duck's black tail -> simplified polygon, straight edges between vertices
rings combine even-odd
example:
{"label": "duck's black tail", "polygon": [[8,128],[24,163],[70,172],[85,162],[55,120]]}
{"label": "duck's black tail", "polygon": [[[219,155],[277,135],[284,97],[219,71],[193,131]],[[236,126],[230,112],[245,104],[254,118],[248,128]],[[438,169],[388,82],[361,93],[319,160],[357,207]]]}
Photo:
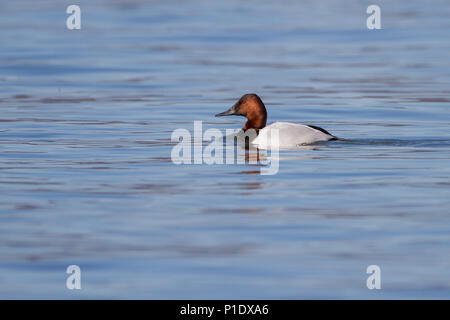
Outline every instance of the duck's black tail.
{"label": "duck's black tail", "polygon": [[339,138],[333,135],[326,130],[320,127],[312,125],[306,125],[312,128],[322,132],[333,137],[333,138],[327,141],[344,141],[347,139]]}

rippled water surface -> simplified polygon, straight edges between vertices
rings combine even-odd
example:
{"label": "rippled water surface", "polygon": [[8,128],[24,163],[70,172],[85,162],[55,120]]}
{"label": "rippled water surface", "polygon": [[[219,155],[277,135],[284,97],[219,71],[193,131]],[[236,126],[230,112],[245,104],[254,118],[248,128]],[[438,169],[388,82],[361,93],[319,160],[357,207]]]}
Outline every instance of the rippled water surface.
{"label": "rippled water surface", "polygon": [[[381,1],[382,30],[367,30],[365,10],[374,1],[78,1],[82,11],[82,29],[70,31],[65,27],[67,1],[0,1],[0,268],[0,298],[446,298],[450,298],[450,4],[446,1]],[[280,120],[318,125],[347,140],[331,142],[310,148],[280,151],[279,172],[275,175],[260,175],[258,162],[228,165],[173,165],[171,133],[181,127],[193,132],[194,121],[203,121],[203,128],[240,128],[245,120],[241,117],[213,118],[246,92],[257,92],[266,103],[270,121]],[[82,271],[82,291],[66,290],[67,265],[79,265]],[[366,267],[373,264],[381,267],[382,290],[366,289]]]}

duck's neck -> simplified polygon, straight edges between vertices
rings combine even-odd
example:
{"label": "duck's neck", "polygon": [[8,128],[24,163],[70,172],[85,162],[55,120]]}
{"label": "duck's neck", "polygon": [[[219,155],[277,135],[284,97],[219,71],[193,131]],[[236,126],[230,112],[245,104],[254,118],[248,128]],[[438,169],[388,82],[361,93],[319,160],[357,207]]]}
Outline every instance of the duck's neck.
{"label": "duck's neck", "polygon": [[249,129],[253,129],[257,131],[257,132],[266,126],[267,116],[266,110],[264,108],[264,112],[263,112],[256,114],[247,115],[247,119],[248,119],[243,128],[244,132],[245,131]]}

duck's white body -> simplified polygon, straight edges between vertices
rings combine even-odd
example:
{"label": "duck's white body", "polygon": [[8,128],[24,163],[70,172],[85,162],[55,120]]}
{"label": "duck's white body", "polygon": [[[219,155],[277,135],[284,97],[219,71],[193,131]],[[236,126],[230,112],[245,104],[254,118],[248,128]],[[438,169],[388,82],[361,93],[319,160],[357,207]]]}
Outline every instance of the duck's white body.
{"label": "duck's white body", "polygon": [[258,135],[252,142],[252,144],[256,145],[260,148],[266,149],[277,148],[290,148],[302,145],[310,144],[322,141],[327,141],[337,139],[334,136],[318,129],[307,125],[285,122],[275,122],[260,130]]}

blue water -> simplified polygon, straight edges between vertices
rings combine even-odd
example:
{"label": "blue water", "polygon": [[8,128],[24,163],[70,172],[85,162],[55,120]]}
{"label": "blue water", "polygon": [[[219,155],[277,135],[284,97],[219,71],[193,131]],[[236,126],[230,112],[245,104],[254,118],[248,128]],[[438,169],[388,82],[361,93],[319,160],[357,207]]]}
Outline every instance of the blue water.
{"label": "blue water", "polygon": [[[82,11],[82,30],[67,30],[65,10],[72,1],[0,1],[0,298],[237,298],[355,298],[359,299],[450,298],[450,3],[446,1],[124,1],[77,1]],[[270,121],[280,120],[318,125],[347,140],[280,152],[278,174],[261,176],[259,163],[223,165],[174,165],[171,160],[171,133],[181,127],[193,132],[193,121],[203,121],[203,128],[241,128],[245,120],[240,117],[214,118],[247,92],[257,92],[267,105]],[[367,30],[365,9],[372,3],[381,6],[382,30]],[[66,289],[66,267],[73,264],[81,267],[82,290]],[[368,290],[366,267],[375,264],[381,267],[381,290]]]}

